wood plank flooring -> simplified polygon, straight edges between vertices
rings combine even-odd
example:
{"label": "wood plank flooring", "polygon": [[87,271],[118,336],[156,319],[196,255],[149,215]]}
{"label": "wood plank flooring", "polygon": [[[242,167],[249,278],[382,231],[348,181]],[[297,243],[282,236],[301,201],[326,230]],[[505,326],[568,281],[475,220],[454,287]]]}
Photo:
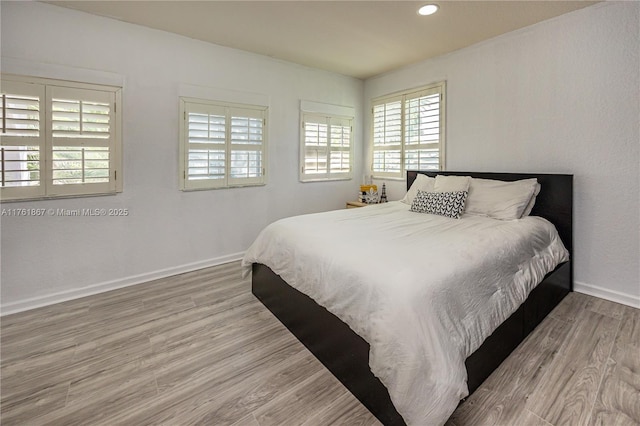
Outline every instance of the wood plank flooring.
{"label": "wood plank flooring", "polygon": [[[3,317],[1,321],[0,416],[1,425],[187,425],[194,424],[248,426],[285,425],[379,425],[378,421],[251,295],[249,279],[242,279],[238,261],[102,294]],[[573,292],[471,397],[460,405],[447,425],[640,425],[640,311]]]}

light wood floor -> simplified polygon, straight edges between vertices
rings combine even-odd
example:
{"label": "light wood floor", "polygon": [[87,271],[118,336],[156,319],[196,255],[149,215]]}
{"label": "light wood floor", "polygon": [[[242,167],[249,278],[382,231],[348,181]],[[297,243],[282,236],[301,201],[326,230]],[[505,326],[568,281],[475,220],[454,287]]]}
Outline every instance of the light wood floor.
{"label": "light wood floor", "polygon": [[[218,425],[377,425],[377,420],[251,295],[249,280],[241,280],[239,262],[227,264],[1,318],[1,425],[96,425],[195,424]],[[623,425],[640,424],[640,311],[573,292],[511,356],[452,416],[448,425]]]}

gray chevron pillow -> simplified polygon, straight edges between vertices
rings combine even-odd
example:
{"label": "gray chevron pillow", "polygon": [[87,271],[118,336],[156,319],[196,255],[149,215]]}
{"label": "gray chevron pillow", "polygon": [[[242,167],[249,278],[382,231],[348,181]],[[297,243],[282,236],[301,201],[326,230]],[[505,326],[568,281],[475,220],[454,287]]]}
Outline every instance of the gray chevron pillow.
{"label": "gray chevron pillow", "polygon": [[428,192],[419,190],[412,203],[410,210],[415,212],[433,214],[459,219],[464,210],[466,200],[468,191],[448,192]]}

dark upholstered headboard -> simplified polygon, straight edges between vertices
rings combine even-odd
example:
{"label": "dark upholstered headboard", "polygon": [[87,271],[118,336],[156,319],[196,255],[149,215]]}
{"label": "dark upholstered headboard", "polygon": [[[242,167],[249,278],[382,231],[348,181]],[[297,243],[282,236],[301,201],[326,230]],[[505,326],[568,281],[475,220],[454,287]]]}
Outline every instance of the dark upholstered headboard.
{"label": "dark upholstered headboard", "polygon": [[511,181],[532,178],[536,178],[541,185],[541,189],[531,214],[545,218],[555,225],[562,240],[568,251],[573,255],[573,228],[572,224],[573,208],[573,175],[561,174],[511,173],[467,172],[435,171],[413,171],[407,171],[407,189],[412,185],[418,173],[433,177],[437,175],[448,175],[469,176],[478,178]]}

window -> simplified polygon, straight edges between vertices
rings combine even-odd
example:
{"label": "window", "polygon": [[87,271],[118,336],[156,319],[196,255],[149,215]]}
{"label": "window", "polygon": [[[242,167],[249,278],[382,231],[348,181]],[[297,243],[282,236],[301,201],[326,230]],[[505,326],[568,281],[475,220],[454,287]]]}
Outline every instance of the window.
{"label": "window", "polygon": [[444,135],[444,106],[445,82],[373,100],[372,159],[372,171],[374,177],[392,177],[403,178],[407,170],[442,170],[444,166],[445,140]]}
{"label": "window", "polygon": [[181,97],[180,178],[182,190],[210,189],[265,184],[266,123],[267,107],[213,102]]}
{"label": "window", "polygon": [[2,76],[0,115],[1,126],[0,159],[0,195],[3,201],[114,193],[123,190],[117,179],[120,166],[120,120],[116,112],[120,97],[121,88],[68,82],[56,80],[13,76]]}
{"label": "window", "polygon": [[[301,111],[301,156],[300,181],[307,181],[347,179],[352,179],[353,135],[353,117],[332,115],[328,113],[309,112]],[[340,108],[350,110],[350,108],[333,106],[321,104],[315,104],[331,108]],[[302,105],[308,107],[313,103],[307,102]]]}

